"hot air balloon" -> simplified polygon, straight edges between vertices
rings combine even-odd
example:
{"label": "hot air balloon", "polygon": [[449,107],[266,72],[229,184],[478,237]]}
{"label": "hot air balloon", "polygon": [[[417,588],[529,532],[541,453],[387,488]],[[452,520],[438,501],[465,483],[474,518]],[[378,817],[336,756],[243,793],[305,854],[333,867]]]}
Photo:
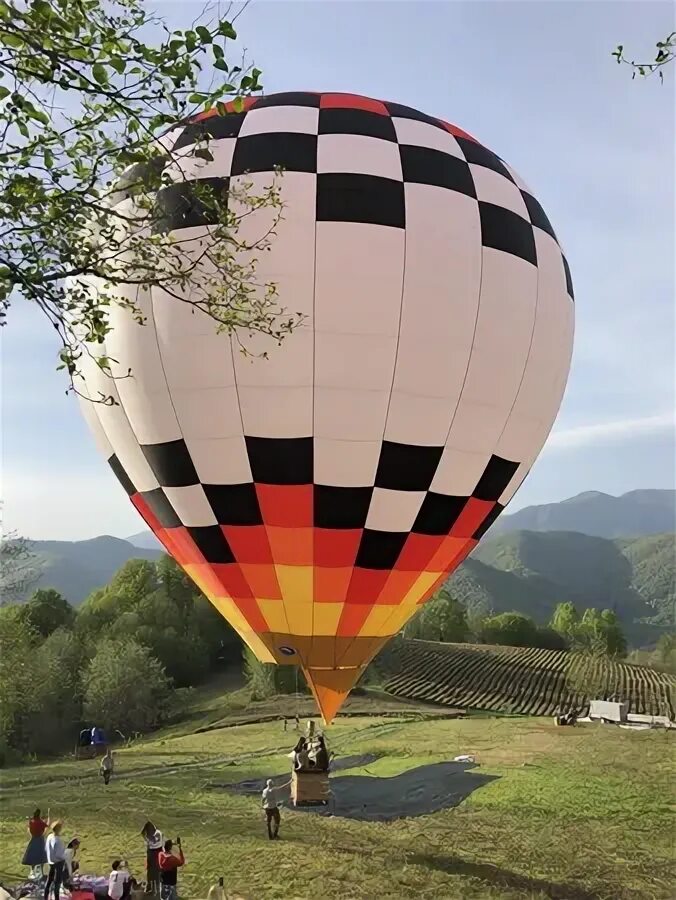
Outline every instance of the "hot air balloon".
{"label": "hot air balloon", "polygon": [[[209,113],[170,132],[169,146],[186,147],[207,133],[211,158],[184,178],[215,181],[227,190],[244,178],[263,186],[280,166],[283,217],[269,251],[258,260],[258,280],[276,283],[281,304],[306,318],[278,348],[254,337],[253,357],[240,354],[235,337],[217,333],[213,320],[155,288],[135,297],[148,321],[142,326],[123,308],[113,307],[104,353],[132,375],[113,381],[91,360],[83,364],[84,391],[91,397],[113,394],[116,406],[83,402],[84,413],[116,477],[149,527],[262,662],[301,665],[326,722],[330,722],[371,659],[463,561],[508,503],[534,463],[555,420],[569,372],[573,334],[573,290],[567,261],[541,204],[509,165],[462,129],[407,106],[349,94],[296,92],[249,99],[242,112]],[[185,192],[185,184],[164,187],[169,229],[199,236],[210,224],[171,203],[171,191]],[[243,226],[259,233],[263,208]]]}

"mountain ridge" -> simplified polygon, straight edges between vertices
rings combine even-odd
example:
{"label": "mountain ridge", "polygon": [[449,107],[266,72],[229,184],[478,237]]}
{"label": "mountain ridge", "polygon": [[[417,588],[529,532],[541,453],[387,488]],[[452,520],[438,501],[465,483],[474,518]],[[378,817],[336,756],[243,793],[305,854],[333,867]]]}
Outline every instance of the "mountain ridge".
{"label": "mountain ridge", "polygon": [[[666,489],[636,489],[617,496],[597,491],[586,491],[561,501],[525,507],[513,513],[503,513],[486,534],[492,536],[518,530],[545,531],[571,531],[594,536],[611,538],[632,537],[676,531],[676,490]],[[151,531],[143,531],[125,538],[130,543],[144,549],[163,549]],[[632,516],[641,513],[641,522],[632,525]]]}

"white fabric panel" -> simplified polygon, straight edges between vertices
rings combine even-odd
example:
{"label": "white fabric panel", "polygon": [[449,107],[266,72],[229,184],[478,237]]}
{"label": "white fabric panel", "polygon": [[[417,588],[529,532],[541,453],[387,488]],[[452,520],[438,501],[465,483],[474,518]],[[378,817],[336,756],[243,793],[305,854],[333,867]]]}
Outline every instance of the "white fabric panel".
{"label": "white fabric panel", "polygon": [[393,122],[399,145],[409,145],[438,150],[464,160],[464,155],[454,136],[445,130],[425,122],[416,121],[412,119],[393,117]]}
{"label": "white fabric panel", "polygon": [[163,490],[183,525],[187,527],[196,527],[217,525],[218,523],[201,485],[191,485],[179,487],[165,487]]}
{"label": "white fabric panel", "polygon": [[[300,326],[284,338],[280,346],[272,337],[265,335],[255,335],[242,339],[247,353],[237,352],[237,343],[233,341],[235,351],[234,358],[237,386],[244,386],[311,387],[313,382],[313,370],[314,336],[311,328]],[[269,357],[263,358],[262,353],[267,353]]]}
{"label": "white fabric panel", "polygon": [[205,484],[239,484],[253,481],[244,437],[241,435],[236,437],[208,439],[192,439],[189,443],[189,451],[194,465],[201,482]]}
{"label": "white fabric panel", "polygon": [[[406,184],[407,225],[406,257],[401,325],[393,390],[424,396],[448,398],[447,410],[438,407],[435,429],[445,423],[448,428],[461,391],[471,350],[479,297],[481,270],[480,225],[477,201],[459,193],[428,185]],[[434,229],[429,227],[430,220],[436,223]]]}
{"label": "white fabric panel", "polygon": [[447,441],[447,446],[469,453],[484,454],[495,446],[504,425],[504,417],[495,416],[498,411],[494,405],[488,404],[471,403],[461,398],[454,416],[452,428]]}
{"label": "white fabric panel", "polygon": [[[164,308],[162,318],[157,323],[157,334],[167,382],[172,393],[177,390],[194,390],[233,387],[235,383],[235,378],[230,338],[226,331],[217,334],[215,322],[211,321],[211,334],[177,334],[164,326],[168,323],[168,317]],[[170,302],[183,308],[183,305],[172,299]]]}
{"label": "white fabric panel", "polygon": [[375,530],[394,532],[407,532],[411,530],[426,495],[426,491],[399,491],[383,489],[376,487],[373,492],[365,527]]}
{"label": "white fabric panel", "polygon": [[[311,324],[313,313],[315,264],[313,249],[315,244],[316,196],[316,174],[286,171],[281,174],[257,173],[233,177],[230,188],[236,192],[246,190],[246,185],[253,185],[246,193],[250,197],[262,196],[271,185],[278,186],[283,207],[281,211],[282,219],[275,224],[281,210],[268,205],[254,211],[233,197],[230,208],[239,219],[235,238],[248,247],[238,253],[238,262],[255,259],[255,283],[260,284],[259,297],[264,297],[264,284],[271,282],[276,285],[278,292],[277,303],[291,314],[298,313],[308,317],[306,324]],[[269,250],[261,250],[261,245],[272,228]],[[246,334],[243,339],[246,345]]]}
{"label": "white fabric panel", "polygon": [[[275,283],[278,293],[278,304],[290,314],[299,314],[306,317],[292,334],[285,336],[280,347],[270,336],[238,334],[249,356],[237,351],[237,342],[233,340],[235,376],[239,390],[245,433],[251,436],[268,436],[266,421],[270,428],[269,436],[291,437],[312,435],[312,398],[314,343],[311,327],[314,302],[314,260],[316,193],[316,176],[307,173],[285,172],[279,179],[284,217],[275,227],[269,251],[253,251],[252,256],[256,258],[255,277],[258,284]],[[263,208],[244,218],[238,230],[238,238],[254,245],[273,225],[275,210]],[[270,175],[260,174],[235,180],[242,183],[245,178],[253,178],[253,193],[262,192],[270,180]],[[259,356],[268,353],[268,359]]]}
{"label": "white fabric panel", "polygon": [[323,387],[316,387],[314,401],[314,432],[317,437],[339,439],[346,441],[381,441],[384,432],[390,391],[372,391],[353,389],[342,389]]}
{"label": "white fabric panel", "polygon": [[237,387],[201,388],[184,390],[178,389],[172,390],[172,400],[184,440],[190,445],[192,439],[207,439],[235,437],[242,434],[242,428]]}
{"label": "white fabric panel", "polygon": [[401,181],[403,177],[399,147],[395,142],[363,135],[343,134],[323,134],[318,136],[317,161],[317,173],[351,173],[367,174]]}
{"label": "white fabric panel", "polygon": [[324,332],[373,334],[397,336],[399,328],[406,234],[403,229],[357,223],[317,221],[316,230],[315,328]]}
{"label": "white fabric panel", "polygon": [[248,111],[239,132],[240,137],[254,134],[283,132],[317,134],[319,125],[319,109],[315,107],[291,106],[282,106],[278,107],[265,107]]}
{"label": "white fabric panel", "polygon": [[517,257],[486,247],[483,252],[481,295],[472,352],[462,395],[462,403],[490,404],[495,407],[497,416],[503,415],[503,423],[516,398],[528,357],[536,311],[538,278],[536,268]]}
{"label": "white fabric panel", "polygon": [[312,436],[313,391],[311,386],[303,387],[239,386],[238,390],[244,433],[250,437],[290,438]]}
{"label": "white fabric panel", "polygon": [[481,165],[470,163],[470,168],[475,186],[478,200],[492,203],[513,211],[523,217],[529,223],[530,217],[526,205],[519,188],[502,174]]}
{"label": "white fabric panel", "polygon": [[[143,492],[156,489],[159,484],[139,446],[138,440],[131,428],[124,409],[121,404],[117,386],[120,382],[113,379],[105,374],[91,357],[84,354],[81,363],[81,370],[90,397],[111,396],[118,402],[114,405],[106,405],[102,403],[93,404],[100,425],[119,462],[138,492]],[[97,347],[96,352],[105,355],[105,348]]]}
{"label": "white fabric panel", "polygon": [[497,454],[506,458],[524,461],[532,457],[532,448],[540,443],[542,420],[552,420],[558,410],[554,397],[562,371],[567,371],[569,364],[569,349],[572,337],[566,326],[567,311],[572,305],[566,293],[564,271],[559,248],[551,237],[538,229],[534,229],[538,262],[538,295],[536,315],[528,360],[516,400],[496,449]]}
{"label": "white fabric panel", "polygon": [[519,258],[488,247],[483,252],[481,295],[472,352],[460,401],[449,433],[448,444],[458,449],[480,452],[491,451],[503,429],[516,398],[526,364],[532,335],[537,295],[537,269]]}
{"label": "white fabric panel", "polygon": [[98,403],[93,402],[89,397],[86,381],[80,376],[73,376],[73,382],[78,394],[78,399],[81,411],[86,423],[91,431],[96,445],[100,453],[108,460],[113,454],[114,450],[100,422],[97,412]]}
{"label": "white fabric panel", "polygon": [[138,290],[135,303],[146,320],[144,326],[136,323],[129,312],[117,306],[111,309],[110,317],[111,329],[106,342],[108,356],[118,361],[110,367],[117,376],[126,376],[131,369],[130,377],[119,377],[117,383],[120,400],[134,433],[141,444],[171,441],[181,438],[180,428],[173,409],[160,356],[151,301],[151,292]]}
{"label": "white fabric panel", "polygon": [[370,441],[354,441],[314,437],[314,462],[315,482],[319,484],[348,487],[372,486],[374,483],[381,450],[381,439]]}
{"label": "white fabric panel", "polygon": [[[314,379],[317,387],[390,391],[397,343],[396,337],[386,335],[340,334],[316,331],[314,336],[315,342],[315,372]],[[354,327],[358,327],[358,322],[354,322]]]}
{"label": "white fabric panel", "polygon": [[385,433],[385,439],[393,442],[426,446],[443,446],[446,440],[453,407],[448,398],[416,395],[395,390],[391,394]]}
{"label": "white fabric panel", "polygon": [[447,445],[444,450],[429,490],[451,496],[467,496],[471,495],[483,473],[490,458],[490,452],[469,452],[456,449]]}
{"label": "white fabric panel", "polygon": [[223,138],[209,138],[205,136],[198,141],[198,149],[207,149],[212,156],[213,160],[206,160],[193,155],[196,148],[194,144],[170,151],[171,160],[163,171],[175,182],[212,177],[229,177],[231,170],[232,160],[237,139],[233,137]]}

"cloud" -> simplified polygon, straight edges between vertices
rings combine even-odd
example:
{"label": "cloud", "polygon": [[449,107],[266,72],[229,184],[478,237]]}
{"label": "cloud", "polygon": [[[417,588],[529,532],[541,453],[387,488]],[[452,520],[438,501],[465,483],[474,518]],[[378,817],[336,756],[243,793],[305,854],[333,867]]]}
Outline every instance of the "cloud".
{"label": "cloud", "polygon": [[626,441],[647,436],[651,436],[676,429],[676,415],[672,410],[660,414],[638,418],[617,420],[577,426],[555,430],[551,434],[546,445],[547,449],[567,449],[583,447],[588,445],[607,442]]}

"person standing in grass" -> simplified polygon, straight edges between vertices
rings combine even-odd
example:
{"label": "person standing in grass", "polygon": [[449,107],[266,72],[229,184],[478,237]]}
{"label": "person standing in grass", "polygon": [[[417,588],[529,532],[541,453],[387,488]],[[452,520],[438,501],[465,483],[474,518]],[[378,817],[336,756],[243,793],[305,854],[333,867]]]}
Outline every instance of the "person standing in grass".
{"label": "person standing in grass", "polygon": [[146,893],[156,895],[159,893],[160,880],[159,859],[159,855],[163,846],[163,838],[162,834],[151,821],[147,821],[143,827],[141,834],[146,844],[147,858],[147,862]]}
{"label": "person standing in grass", "polygon": [[62,824],[59,820],[52,824],[51,832],[46,842],[46,849],[47,861],[49,864],[49,872],[43,897],[47,900],[53,887],[54,900],[60,900],[60,890],[63,882],[65,863],[65,846],[61,836]]}
{"label": "person standing in grass", "polygon": [[268,836],[270,840],[277,840],[281,818],[279,808],[279,803],[276,790],[273,785],[272,779],[268,779],[265,788],[262,793],[262,805],[265,813]]}
{"label": "person standing in grass", "polygon": [[101,760],[100,767],[100,773],[103,778],[104,784],[108,785],[113,774],[114,764],[112,751],[109,748]]}
{"label": "person standing in grass", "polygon": [[160,852],[158,860],[159,864],[161,887],[160,892],[161,900],[178,900],[177,885],[177,876],[178,868],[182,867],[185,863],[180,837],[177,837],[176,843],[178,847],[179,854],[177,857],[173,852],[173,842],[170,840],[165,841],[163,850]]}
{"label": "person standing in grass", "polygon": [[49,825],[49,809],[46,821],[41,818],[41,811],[38,807],[34,812],[28,823],[28,831],[31,836],[22,860],[22,864],[31,867],[31,877],[43,876],[43,868],[47,860],[44,835]]}

